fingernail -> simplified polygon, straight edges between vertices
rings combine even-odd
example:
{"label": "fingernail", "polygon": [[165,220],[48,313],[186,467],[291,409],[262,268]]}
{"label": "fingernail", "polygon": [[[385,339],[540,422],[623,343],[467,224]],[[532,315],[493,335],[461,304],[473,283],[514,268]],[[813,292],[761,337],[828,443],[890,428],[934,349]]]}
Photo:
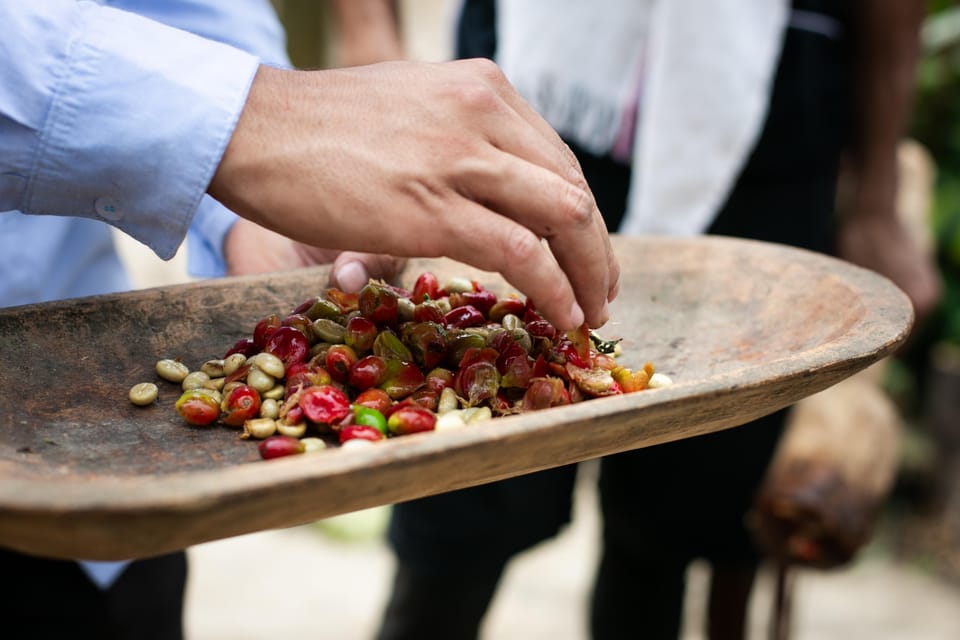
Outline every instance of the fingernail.
{"label": "fingernail", "polygon": [[368,275],[365,268],[360,262],[354,261],[350,261],[338,267],[334,275],[335,280],[338,284],[340,289],[346,292],[355,292],[360,290],[368,281]]}
{"label": "fingernail", "polygon": [[585,319],[584,313],[582,309],[578,303],[574,302],[570,310],[571,322],[574,328],[580,327],[584,323]]}
{"label": "fingernail", "polygon": [[608,302],[614,300],[619,295],[620,289],[620,284],[618,280],[611,289],[609,293],[607,298]]}
{"label": "fingernail", "polygon": [[609,305],[607,301],[605,301],[601,311],[601,324],[605,324],[609,320],[610,316]]}

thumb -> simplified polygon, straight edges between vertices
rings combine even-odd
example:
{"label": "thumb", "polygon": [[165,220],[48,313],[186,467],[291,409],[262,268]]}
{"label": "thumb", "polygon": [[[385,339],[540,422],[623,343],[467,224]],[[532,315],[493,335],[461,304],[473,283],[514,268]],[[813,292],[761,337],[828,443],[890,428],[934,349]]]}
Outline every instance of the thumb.
{"label": "thumb", "polygon": [[330,285],[347,292],[357,291],[365,285],[370,278],[390,281],[399,276],[407,262],[405,258],[399,258],[383,254],[375,254],[352,252],[342,252],[335,260],[330,273]]}

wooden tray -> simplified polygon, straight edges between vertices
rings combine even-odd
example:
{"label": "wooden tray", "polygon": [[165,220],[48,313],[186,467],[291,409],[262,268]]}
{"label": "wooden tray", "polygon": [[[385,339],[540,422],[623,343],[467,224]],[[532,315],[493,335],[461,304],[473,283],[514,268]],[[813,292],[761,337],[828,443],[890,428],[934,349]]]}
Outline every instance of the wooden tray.
{"label": "wooden tray", "polygon": [[[0,310],[0,544],[27,552],[65,558],[116,559],[148,556],[207,541],[270,528],[290,526],[357,509],[386,504],[739,425],[826,388],[893,351],[905,338],[913,318],[909,302],[899,290],[878,275],[824,256],[768,244],[714,237],[693,239],[613,238],[623,268],[622,290],[602,337],[623,337],[623,363],[634,368],[649,360],[675,380],[674,386],[491,421],[476,428],[403,437],[375,446],[260,462],[254,445],[225,427],[188,428],[175,413],[176,387],[162,382],[160,403],[148,408],[133,407],[125,397],[132,383],[156,379],[152,366],[160,357],[180,357],[193,367],[222,353],[239,338],[249,335],[257,319],[272,312],[284,313],[325,287],[325,268],[267,276],[236,278]],[[428,269],[441,276],[466,275],[504,293],[511,289],[497,276],[443,260],[412,262],[407,280]]]}

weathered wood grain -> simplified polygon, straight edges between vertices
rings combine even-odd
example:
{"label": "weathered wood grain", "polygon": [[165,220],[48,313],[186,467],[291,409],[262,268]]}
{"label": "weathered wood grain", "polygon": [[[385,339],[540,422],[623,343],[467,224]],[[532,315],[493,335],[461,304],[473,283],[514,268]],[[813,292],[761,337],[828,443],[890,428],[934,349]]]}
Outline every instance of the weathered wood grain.
{"label": "weathered wood grain", "polygon": [[[195,366],[221,354],[267,313],[284,313],[324,288],[324,268],[266,276],[237,278],[0,310],[0,544],[28,552],[66,558],[114,559],[148,556],[206,541],[269,528],[289,526],[353,510],[400,501],[594,457],[736,426],[828,387],[891,352],[905,339],[913,318],[907,298],[886,279],[831,258],[768,244],[721,238],[613,238],[623,271],[621,295],[612,307],[612,320],[600,333],[607,338],[623,337],[624,363],[635,368],[649,360],[675,380],[675,386],[502,419],[460,431],[409,436],[361,450],[332,451],[265,462],[258,460],[255,446],[228,429],[186,427],[172,409],[178,391],[164,382],[158,405],[137,409],[125,397],[132,383],[157,379],[152,368],[158,357],[178,357]],[[511,288],[497,276],[444,260],[411,262],[408,279],[429,268],[442,278],[464,274],[504,293]]]}

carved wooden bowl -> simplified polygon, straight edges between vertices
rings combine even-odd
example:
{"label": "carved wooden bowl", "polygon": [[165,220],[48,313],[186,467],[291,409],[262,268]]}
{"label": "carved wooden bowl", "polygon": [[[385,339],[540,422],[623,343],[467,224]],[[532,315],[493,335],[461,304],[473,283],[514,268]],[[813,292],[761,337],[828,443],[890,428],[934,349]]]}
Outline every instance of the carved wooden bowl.
{"label": "carved wooden bowl", "polygon": [[[771,244],[714,237],[683,239],[614,237],[623,272],[621,294],[612,307],[612,321],[599,332],[606,339],[623,338],[623,364],[636,369],[648,360],[674,380],[673,386],[499,419],[461,430],[404,436],[373,446],[261,462],[255,445],[225,427],[190,428],[173,411],[178,389],[162,380],[159,404],[137,408],[126,399],[132,383],[157,379],[152,368],[160,357],[179,357],[194,366],[223,353],[265,314],[286,312],[324,288],[327,271],[319,268],[266,276],[235,278],[0,310],[0,544],[27,552],[64,558],[117,559],[149,556],[202,542],[265,529],[294,525],[353,510],[410,499],[560,465],[732,427],[781,408],[829,386],[890,353],[905,339],[912,322],[911,304],[899,290],[880,276],[828,257]],[[410,263],[405,284],[429,269],[441,278],[466,275],[503,294],[512,289],[498,277],[444,259]]]}

